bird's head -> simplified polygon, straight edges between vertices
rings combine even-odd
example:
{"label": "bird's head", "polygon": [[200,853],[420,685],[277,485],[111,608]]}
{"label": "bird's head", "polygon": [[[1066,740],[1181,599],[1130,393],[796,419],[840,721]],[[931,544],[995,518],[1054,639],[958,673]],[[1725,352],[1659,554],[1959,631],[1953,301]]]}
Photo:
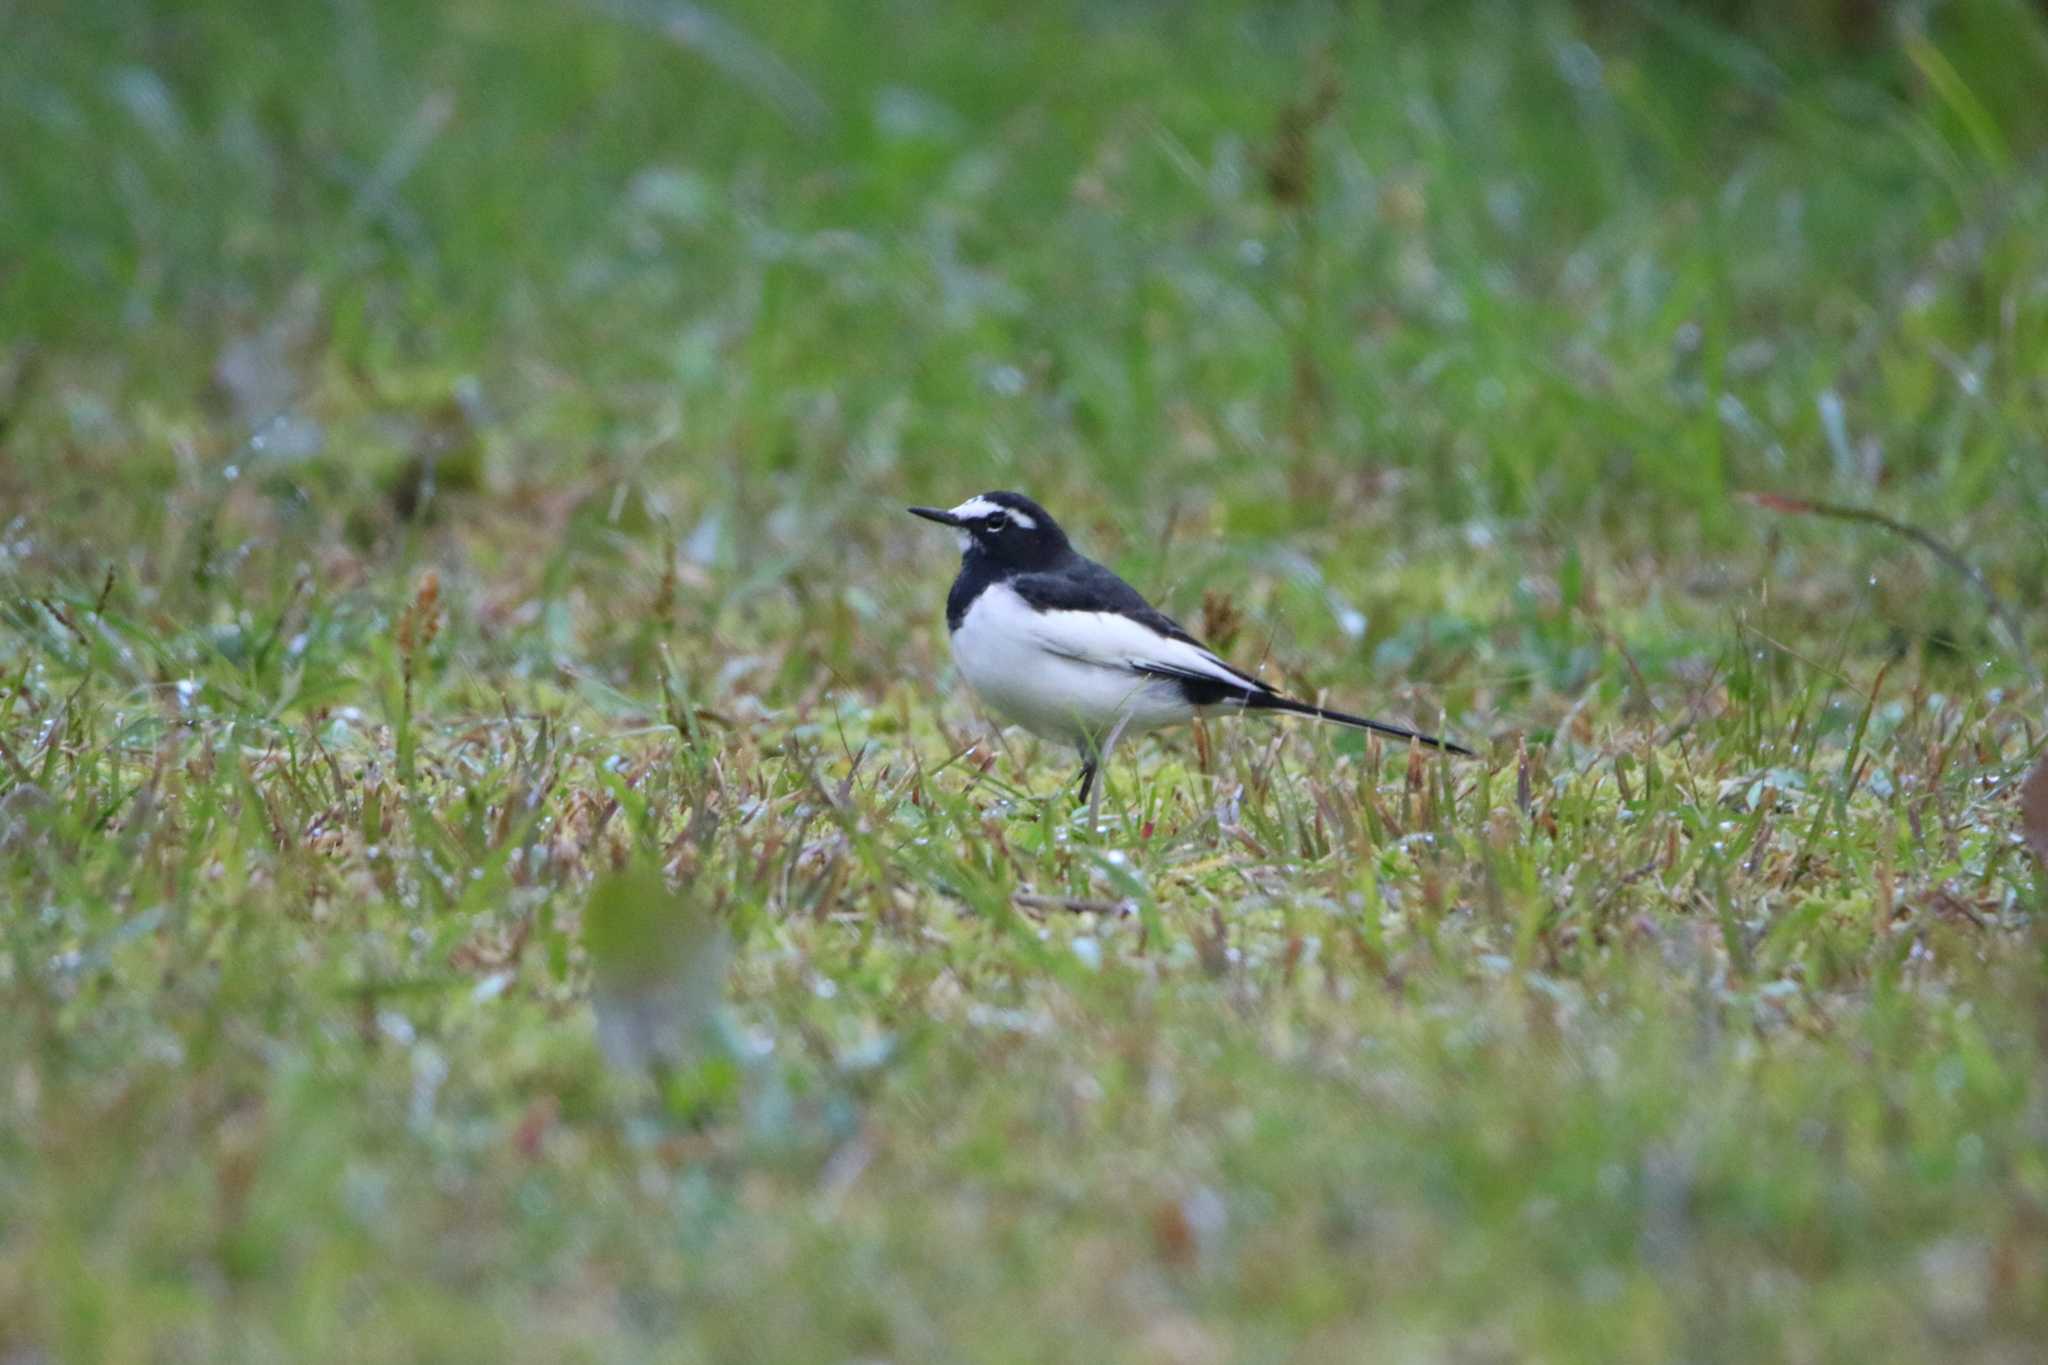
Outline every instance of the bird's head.
{"label": "bird's head", "polygon": [[1017,493],[999,491],[980,494],[950,509],[911,507],[908,512],[958,530],[964,556],[982,555],[1001,566],[1027,570],[1046,568],[1057,564],[1072,552],[1065,533],[1045,510],[1029,498]]}

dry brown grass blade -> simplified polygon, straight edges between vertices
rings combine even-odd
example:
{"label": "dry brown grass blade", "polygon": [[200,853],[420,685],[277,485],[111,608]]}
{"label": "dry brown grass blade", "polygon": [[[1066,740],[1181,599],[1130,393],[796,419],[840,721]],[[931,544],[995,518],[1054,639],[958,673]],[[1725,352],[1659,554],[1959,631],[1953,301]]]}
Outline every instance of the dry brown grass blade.
{"label": "dry brown grass blade", "polygon": [[2044,754],[2036,763],[2020,788],[2021,829],[2027,842],[2044,866],[2048,866],[2048,754]]}
{"label": "dry brown grass blade", "polygon": [[1135,913],[1135,904],[1128,900],[1117,901],[1026,892],[1017,892],[1012,897],[1013,903],[1027,910],[1056,910],[1078,914],[1089,913],[1104,917],[1127,917]]}

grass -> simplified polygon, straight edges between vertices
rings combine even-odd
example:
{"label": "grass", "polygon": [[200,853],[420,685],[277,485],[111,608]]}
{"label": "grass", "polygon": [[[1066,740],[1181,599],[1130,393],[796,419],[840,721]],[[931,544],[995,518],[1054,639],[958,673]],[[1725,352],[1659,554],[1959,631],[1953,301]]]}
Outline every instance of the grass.
{"label": "grass", "polygon": [[[2047,20],[2019,0],[1961,0],[1864,24],[1855,5],[753,5],[106,4],[0,7],[0,843],[0,1360],[2027,1360],[2048,1329],[2048,937],[2013,790],[2040,750],[2048,589]],[[1487,757],[1455,764],[1307,726],[1226,722],[1124,746],[1096,830],[1061,792],[1070,757],[982,721],[947,664],[940,608],[952,547],[899,509],[1003,486],[1026,488],[1190,626],[1291,689],[1453,733]],[[1818,503],[1889,517],[1954,548],[1982,584],[1882,525],[1807,514]]]}

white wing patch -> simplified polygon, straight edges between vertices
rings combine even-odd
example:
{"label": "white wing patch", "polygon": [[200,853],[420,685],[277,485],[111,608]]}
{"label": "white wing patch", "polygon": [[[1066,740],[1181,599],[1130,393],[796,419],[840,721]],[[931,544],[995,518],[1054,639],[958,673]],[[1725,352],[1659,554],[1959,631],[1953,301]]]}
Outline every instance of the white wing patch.
{"label": "white wing patch", "polygon": [[996,583],[980,593],[951,635],[952,650],[963,677],[991,711],[1040,735],[1087,747],[1117,728],[1136,733],[1187,720],[1197,711],[1187,700],[1182,682],[1137,671],[1116,654],[1090,650],[1087,632],[1063,628],[1060,617],[1090,619],[1093,613],[1057,613],[1051,626],[1010,587]]}
{"label": "white wing patch", "polygon": [[1263,692],[1269,690],[1265,684],[1236,669],[1198,645],[1159,634],[1146,625],[1116,613],[1056,610],[1034,613],[1028,622],[1032,636],[1048,651],[1078,662],[1130,672],[1167,672],[1214,679],[1231,687],[1243,687]]}

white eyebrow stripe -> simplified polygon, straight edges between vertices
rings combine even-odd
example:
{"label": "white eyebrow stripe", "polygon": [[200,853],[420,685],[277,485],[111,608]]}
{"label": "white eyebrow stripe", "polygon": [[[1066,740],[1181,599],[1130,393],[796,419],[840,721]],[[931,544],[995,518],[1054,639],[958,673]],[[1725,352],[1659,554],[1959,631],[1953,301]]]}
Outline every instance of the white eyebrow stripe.
{"label": "white eyebrow stripe", "polygon": [[1021,528],[1027,530],[1035,529],[1037,524],[1034,518],[1017,510],[1001,506],[984,497],[977,495],[951,509],[952,515],[964,519],[979,519],[994,513],[1001,513]]}

